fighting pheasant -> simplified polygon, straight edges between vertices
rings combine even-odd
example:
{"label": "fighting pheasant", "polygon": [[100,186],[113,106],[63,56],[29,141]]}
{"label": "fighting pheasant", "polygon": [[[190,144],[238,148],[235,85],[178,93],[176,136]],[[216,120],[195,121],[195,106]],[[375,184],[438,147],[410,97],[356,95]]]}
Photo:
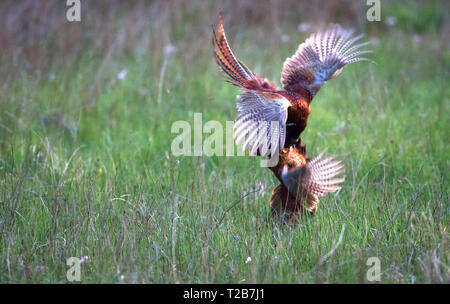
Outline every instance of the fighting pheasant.
{"label": "fighting pheasant", "polygon": [[281,183],[273,192],[271,202],[274,215],[278,209],[283,209],[297,215],[304,201],[307,209],[314,213],[317,207],[318,197],[339,189],[338,184],[344,180],[333,178],[342,171],[342,165],[336,162],[332,162],[330,158],[322,159],[322,154],[312,159],[307,159],[305,148],[301,144],[300,135],[306,127],[310,111],[310,103],[323,84],[328,80],[338,75],[346,65],[369,59],[359,56],[370,51],[359,49],[369,42],[357,43],[363,35],[352,36],[353,32],[342,28],[338,25],[333,25],[326,31],[313,34],[301,44],[295,54],[284,62],[281,77],[283,89],[279,89],[275,84],[253,72],[235,57],[228,44],[220,13],[217,31],[213,27],[213,43],[215,60],[228,77],[230,82],[242,90],[237,103],[238,116],[234,128],[234,137],[237,143],[242,145],[244,149],[249,149],[250,154],[270,157],[273,152],[279,153],[279,160],[277,165],[271,168]]}
{"label": "fighting pheasant", "polygon": [[301,138],[293,145],[284,149],[279,155],[279,161],[277,165],[270,168],[281,183],[274,189],[270,201],[272,209],[272,215],[280,217],[283,222],[295,222],[299,215],[306,213],[314,215],[318,207],[319,197],[341,189],[339,185],[345,178],[334,178],[343,172],[343,166],[340,161],[334,161],[332,156],[324,158],[324,151],[312,159],[306,158],[306,151],[305,146],[301,144]]}

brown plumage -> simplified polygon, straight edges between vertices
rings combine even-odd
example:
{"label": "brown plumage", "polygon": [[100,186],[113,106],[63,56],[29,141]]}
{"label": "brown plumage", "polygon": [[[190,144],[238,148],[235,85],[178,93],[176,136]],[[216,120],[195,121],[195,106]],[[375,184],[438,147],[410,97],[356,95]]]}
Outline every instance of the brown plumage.
{"label": "brown plumage", "polygon": [[270,201],[273,215],[279,216],[285,221],[294,222],[298,216],[304,213],[315,214],[320,197],[340,189],[339,185],[345,179],[336,177],[343,172],[343,166],[340,161],[334,161],[332,157],[323,158],[324,152],[312,159],[306,158],[306,149],[299,139],[294,145],[284,149],[279,155],[279,161],[277,165],[270,168],[281,183],[273,190]]}
{"label": "brown plumage", "polygon": [[307,159],[305,147],[301,143],[299,136],[306,127],[310,111],[310,102],[324,83],[339,74],[344,66],[349,64],[367,59],[359,56],[370,51],[358,51],[365,43],[355,44],[362,36],[352,37],[352,31],[343,29],[338,25],[334,25],[324,32],[313,34],[299,46],[295,54],[284,62],[281,79],[283,89],[279,89],[275,84],[253,72],[235,57],[228,44],[221,18],[219,13],[219,25],[213,32],[214,55],[217,63],[226,74],[232,84],[238,86],[242,91],[237,104],[238,116],[234,128],[234,136],[237,143],[242,144],[244,149],[249,149],[251,155],[258,155],[270,157],[279,152],[279,163],[271,169],[280,181],[280,185],[274,189],[271,201],[273,214],[286,214],[291,222],[305,210],[315,214],[319,197],[338,190],[343,178],[334,178],[342,172],[343,165],[328,158],[322,159],[323,153],[312,159]]}
{"label": "brown plumage", "polygon": [[[345,65],[368,59],[359,56],[370,51],[357,51],[360,47],[365,46],[367,42],[355,44],[361,37],[361,35],[352,37],[352,31],[343,29],[338,25],[331,26],[327,31],[313,34],[303,43],[299,47],[295,54],[284,62],[281,79],[283,90],[279,89],[275,84],[253,72],[235,57],[229,46],[226,38],[221,16],[219,13],[219,23],[217,30],[213,29],[213,37],[214,55],[217,63],[229,78],[231,83],[241,88],[243,92],[239,97],[238,108],[238,118],[235,127],[235,138],[242,140],[246,137],[243,148],[248,148],[255,155],[260,155],[264,145],[269,148],[274,144],[278,146],[279,151],[294,144],[301,133],[306,127],[310,111],[310,104],[313,98],[323,84],[340,73]],[[277,122],[276,141],[272,136],[272,129],[271,122]],[[259,132],[254,132],[255,128]]]}

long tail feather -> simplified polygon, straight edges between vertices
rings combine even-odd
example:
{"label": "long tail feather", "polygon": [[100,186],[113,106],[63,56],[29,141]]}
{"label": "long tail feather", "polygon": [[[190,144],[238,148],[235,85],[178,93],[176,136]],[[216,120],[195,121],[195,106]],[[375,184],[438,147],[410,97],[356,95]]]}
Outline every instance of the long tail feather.
{"label": "long tail feather", "polygon": [[222,21],[222,17],[219,12],[219,24],[217,29],[217,33],[213,26],[213,39],[212,39],[214,50],[214,54],[216,62],[229,78],[230,82],[235,85],[244,88],[252,90],[277,89],[276,86],[266,79],[261,77],[254,73],[235,57],[227,41]]}

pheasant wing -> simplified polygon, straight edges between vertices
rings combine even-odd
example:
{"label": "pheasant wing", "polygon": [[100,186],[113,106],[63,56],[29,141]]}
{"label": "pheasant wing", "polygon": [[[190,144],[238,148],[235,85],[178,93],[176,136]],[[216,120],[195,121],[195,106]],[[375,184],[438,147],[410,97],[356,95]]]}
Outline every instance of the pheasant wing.
{"label": "pheasant wing", "polygon": [[216,62],[227,75],[231,83],[242,88],[257,90],[277,90],[277,86],[272,83],[268,80],[254,73],[235,57],[228,44],[223,25],[221,16],[219,13],[219,23],[217,31],[213,28],[213,38],[214,54]]}
{"label": "pheasant wing", "polygon": [[334,161],[332,157],[323,158],[324,152],[322,152],[316,157],[308,161],[306,165],[301,167],[289,170],[287,166],[284,166],[282,173],[282,179],[283,183],[291,194],[295,197],[307,198],[311,197],[314,201],[318,201],[318,197],[323,196],[331,192],[334,192],[342,188],[338,185],[343,182],[345,178],[337,178],[335,177],[343,172],[343,166],[340,161]]}
{"label": "pheasant wing", "polygon": [[262,155],[267,156],[272,152],[281,150],[284,146],[286,131],[287,109],[291,104],[288,99],[277,93],[261,91],[245,90],[242,94],[238,96],[239,102],[237,103],[238,117],[234,127],[234,138],[238,144],[243,143],[243,149],[249,148],[251,155]]}
{"label": "pheasant wing", "polygon": [[333,25],[326,31],[313,34],[302,43],[294,55],[286,59],[283,66],[281,81],[285,90],[291,91],[295,91],[295,87],[299,84],[310,92],[314,96],[323,84],[326,81],[338,75],[344,66],[352,63],[369,59],[360,56],[360,55],[371,52],[367,50],[358,50],[362,47],[370,43],[366,42],[356,44],[362,37],[362,35],[352,36],[353,31],[344,29],[337,25]]}

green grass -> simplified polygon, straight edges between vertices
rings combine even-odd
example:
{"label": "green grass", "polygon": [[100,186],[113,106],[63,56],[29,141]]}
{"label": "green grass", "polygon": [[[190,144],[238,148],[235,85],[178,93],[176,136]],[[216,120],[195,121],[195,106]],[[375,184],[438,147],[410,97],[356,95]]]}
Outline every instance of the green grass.
{"label": "green grass", "polygon": [[[169,150],[175,135],[170,133],[171,124],[178,120],[193,121],[193,112],[203,112],[203,122],[210,120],[226,121],[235,119],[235,96],[239,91],[225,82],[217,71],[208,42],[195,56],[185,56],[180,50],[168,58],[160,103],[158,93],[163,57],[160,48],[149,60],[149,55],[115,57],[108,61],[98,54],[89,54],[63,68],[53,67],[44,75],[38,76],[30,72],[17,73],[6,80],[0,88],[0,283],[66,283],[66,260],[70,257],[90,256],[88,262],[82,264],[82,283],[144,282],[149,283],[324,283],[366,283],[367,258],[380,257],[383,283],[407,283],[450,282],[448,241],[449,215],[449,92],[448,85],[449,48],[439,48],[439,34],[427,32],[420,43],[413,43],[410,34],[400,30],[391,30],[381,35],[379,44],[372,47],[376,64],[360,63],[346,67],[340,76],[326,84],[314,99],[309,124],[302,136],[311,157],[325,148],[345,162],[346,179],[342,190],[321,200],[317,215],[313,218],[303,218],[298,225],[281,227],[270,218],[269,200],[272,190],[278,183],[270,171],[259,166],[259,159],[248,157],[174,157]],[[269,41],[230,35],[237,54],[250,67],[258,67],[269,79],[278,80],[283,59],[292,53],[304,37],[293,27],[288,43],[272,49]],[[118,80],[116,76],[125,67],[128,72],[126,79]],[[253,260],[246,265],[247,256]]]}

